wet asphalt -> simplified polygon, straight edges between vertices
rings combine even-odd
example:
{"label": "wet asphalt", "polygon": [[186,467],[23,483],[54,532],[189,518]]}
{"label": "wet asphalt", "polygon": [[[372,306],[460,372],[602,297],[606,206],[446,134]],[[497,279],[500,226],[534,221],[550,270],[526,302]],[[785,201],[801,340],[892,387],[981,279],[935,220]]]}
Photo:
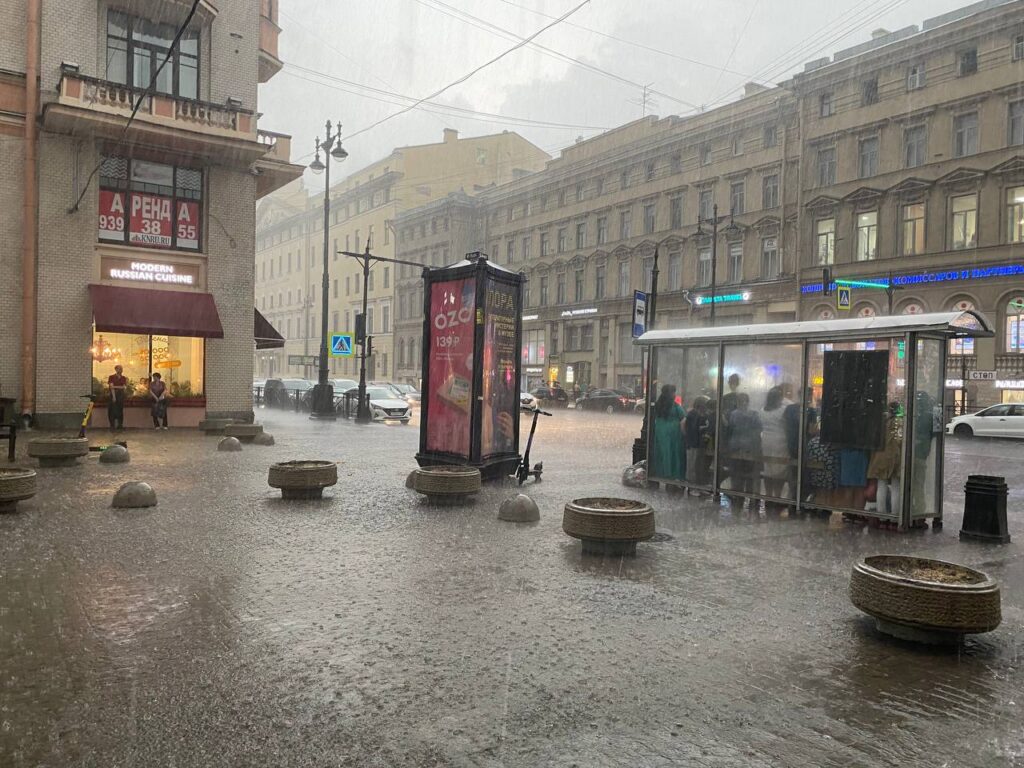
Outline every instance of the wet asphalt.
{"label": "wet asphalt", "polygon": [[[1024,442],[951,440],[947,445],[945,528],[901,534],[822,518],[770,518],[656,490],[628,489],[619,481],[640,422],[635,416],[561,412],[539,425],[533,459],[545,462],[544,482],[528,485],[543,514],[536,525],[498,522],[497,505],[514,489],[489,486],[466,508],[432,508],[403,486],[419,441],[416,427],[312,422],[296,414],[257,412],[278,444],[218,454],[215,439],[184,431],[128,433],[130,465],[101,465],[93,453],[74,468],[40,470],[40,493],[16,513],[0,516],[0,766],[580,766],[1024,766]],[[951,651],[919,646],[881,636],[847,596],[850,567],[860,556],[885,552],[932,556],[981,568],[1003,583],[1003,624]],[[564,501],[587,495],[616,495],[649,500],[657,512],[659,540],[639,545],[637,558],[583,558],[578,543],[560,531]],[[1010,545],[960,543],[958,536],[967,474],[1006,474],[1010,487]],[[269,463],[299,457],[339,461],[339,483],[319,502],[283,502],[265,483]],[[119,484],[137,478],[153,484],[160,504],[150,510],[114,510],[109,502]]]}

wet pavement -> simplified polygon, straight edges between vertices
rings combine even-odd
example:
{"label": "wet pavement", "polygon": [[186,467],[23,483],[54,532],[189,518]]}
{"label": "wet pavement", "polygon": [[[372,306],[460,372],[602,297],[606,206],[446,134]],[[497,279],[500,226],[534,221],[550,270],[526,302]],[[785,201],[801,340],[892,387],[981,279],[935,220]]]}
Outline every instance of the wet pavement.
{"label": "wet pavement", "polygon": [[[1024,478],[1024,443],[954,440],[947,446],[945,530],[901,534],[818,518],[766,519],[677,495],[624,488],[619,480],[640,422],[632,416],[562,412],[540,425],[533,458],[545,462],[544,482],[529,487],[543,514],[536,525],[498,522],[497,505],[513,489],[488,488],[466,508],[429,508],[403,486],[419,441],[416,427],[314,423],[294,414],[259,412],[278,445],[218,454],[215,438],[177,431],[128,433],[131,464],[101,465],[94,454],[74,468],[40,470],[40,494],[15,514],[0,516],[0,766],[753,766],[1024,766]],[[849,569],[860,556],[882,552],[917,553],[977,566],[1003,582],[1003,623],[994,633],[970,638],[958,651],[929,649],[886,638],[848,602]],[[656,508],[660,541],[639,545],[637,558],[582,558],[579,543],[561,533],[561,505],[585,494],[647,498]],[[957,540],[967,473],[1004,474],[1011,485],[1010,546],[967,544]],[[298,457],[339,460],[339,483],[319,502],[283,502],[265,483],[269,463]],[[160,500],[152,510],[113,510],[109,502],[118,485],[133,478],[151,482]]]}

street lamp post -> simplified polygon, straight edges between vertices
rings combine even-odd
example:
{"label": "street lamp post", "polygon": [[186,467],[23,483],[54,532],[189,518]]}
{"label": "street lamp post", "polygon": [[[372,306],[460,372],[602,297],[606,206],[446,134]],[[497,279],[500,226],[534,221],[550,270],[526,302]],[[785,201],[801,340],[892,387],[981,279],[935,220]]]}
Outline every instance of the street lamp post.
{"label": "street lamp post", "polygon": [[[717,257],[718,227],[727,217],[718,215],[718,206],[716,202],[713,206],[711,219],[698,217],[697,236],[702,236],[707,233],[702,229],[702,224],[711,224],[711,259],[710,292],[710,325],[715,326],[717,282]],[[730,223],[726,230],[728,232],[734,232],[739,229],[733,219],[734,215],[732,211],[729,216]]]}
{"label": "street lamp post", "polygon": [[[341,124],[337,122],[333,134],[331,122],[327,121],[325,127],[325,139],[321,142],[317,136],[315,157],[308,167],[314,174],[325,173],[325,182],[323,234],[323,248],[321,340],[319,358],[318,382],[314,387],[312,395],[312,405],[310,418],[332,420],[336,418],[333,395],[333,386],[328,383],[328,357],[329,243],[330,211],[330,167],[332,158],[340,162],[348,156],[347,151],[342,147],[340,134]],[[320,149],[324,149],[325,162],[320,162]]]}

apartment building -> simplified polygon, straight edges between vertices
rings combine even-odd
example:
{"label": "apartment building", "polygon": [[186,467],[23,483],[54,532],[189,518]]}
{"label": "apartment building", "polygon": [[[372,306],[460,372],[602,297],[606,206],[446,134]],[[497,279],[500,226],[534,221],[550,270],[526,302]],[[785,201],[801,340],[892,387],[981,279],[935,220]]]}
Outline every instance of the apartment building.
{"label": "apartment building", "polygon": [[[441,142],[395,149],[391,154],[332,184],[329,241],[329,326],[336,332],[352,332],[363,303],[363,273],[359,260],[339,255],[339,251],[363,253],[368,247],[374,255],[394,259],[399,233],[395,223],[404,210],[430,204],[460,190],[468,195],[542,168],[549,156],[517,134],[509,132],[479,137],[460,138],[456,130],[444,129]],[[297,355],[316,355],[319,349],[323,250],[323,193],[309,195],[305,186],[265,200],[259,211],[256,262],[256,305],[287,339],[282,350],[257,352],[256,371],[261,376],[293,376],[316,378],[313,364],[288,364]],[[396,350],[394,340],[396,265],[379,263],[370,270],[366,288],[368,334],[373,335],[373,354],[368,361],[369,379],[394,377]],[[339,358],[331,360],[332,375],[338,378],[357,378],[359,360]]]}
{"label": "apartment building", "polygon": [[[143,426],[149,422],[145,391],[150,376],[161,371],[173,397],[171,426],[193,426],[207,414],[252,420],[251,370],[254,338],[253,267],[256,199],[295,179],[302,170],[289,163],[290,137],[258,129],[258,87],[282,67],[277,55],[277,2],[253,0],[201,3],[186,26],[192,2],[120,3],[114,0],[2,0],[5,22],[0,50],[0,195],[8,215],[0,223],[0,320],[7,331],[0,340],[0,391],[17,399],[20,412],[42,427],[76,427],[89,389],[102,398],[94,422],[104,426],[105,382],[119,363],[129,381],[125,426]],[[172,54],[172,41],[183,26],[180,42]]]}
{"label": "apartment building", "polygon": [[[967,400],[978,405],[1024,398],[1024,134],[1024,3],[988,0],[895,32],[877,31],[870,41],[807,64],[803,72],[769,90],[752,84],[737,102],[688,117],[644,118],[568,148],[543,171],[487,191],[478,199],[475,249],[527,275],[523,331],[524,388],[555,378],[564,383],[631,388],[640,381],[641,361],[630,340],[632,291],[649,288],[655,249],[659,256],[658,325],[669,326],[710,323],[712,266],[714,262],[716,323],[772,322],[888,313],[890,297],[883,288],[853,288],[853,307],[842,311],[822,290],[822,268],[830,267],[834,277],[883,283],[893,280],[893,313],[977,308],[1000,329],[996,339],[953,343],[948,400],[963,398],[958,369],[996,371],[994,382],[967,382]],[[718,206],[717,242],[709,222]]]}

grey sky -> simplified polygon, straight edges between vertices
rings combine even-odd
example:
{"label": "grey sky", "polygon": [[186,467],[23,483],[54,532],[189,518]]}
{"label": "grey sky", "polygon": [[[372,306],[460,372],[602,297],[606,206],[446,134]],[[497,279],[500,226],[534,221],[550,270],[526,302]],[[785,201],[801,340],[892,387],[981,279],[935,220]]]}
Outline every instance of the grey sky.
{"label": "grey sky", "polygon": [[[436,99],[443,104],[510,117],[585,127],[544,127],[452,114],[432,114],[419,108],[344,142],[350,154],[345,170],[353,171],[399,146],[439,141],[442,127],[457,128],[463,136],[515,130],[553,155],[577,138],[639,118],[643,83],[657,91],[648,114],[684,114],[693,109],[680,102],[709,105],[730,97],[754,74],[762,81],[777,81],[809,60],[867,40],[877,27],[895,30],[968,4],[960,0],[646,0],[593,0],[569,19],[539,36],[536,43],[610,73],[600,74],[531,47],[523,47]],[[322,133],[324,120],[342,120],[347,136],[404,107],[408,102],[366,91],[291,67],[302,67],[362,85],[417,98],[437,90],[516,43],[485,26],[490,24],[525,38],[581,2],[576,0],[282,0],[280,53],[286,68],[261,89],[261,127],[293,135],[293,160],[308,163],[315,134]],[[675,55],[666,56],[596,34],[580,26]],[[459,11],[483,21],[458,18]]]}

